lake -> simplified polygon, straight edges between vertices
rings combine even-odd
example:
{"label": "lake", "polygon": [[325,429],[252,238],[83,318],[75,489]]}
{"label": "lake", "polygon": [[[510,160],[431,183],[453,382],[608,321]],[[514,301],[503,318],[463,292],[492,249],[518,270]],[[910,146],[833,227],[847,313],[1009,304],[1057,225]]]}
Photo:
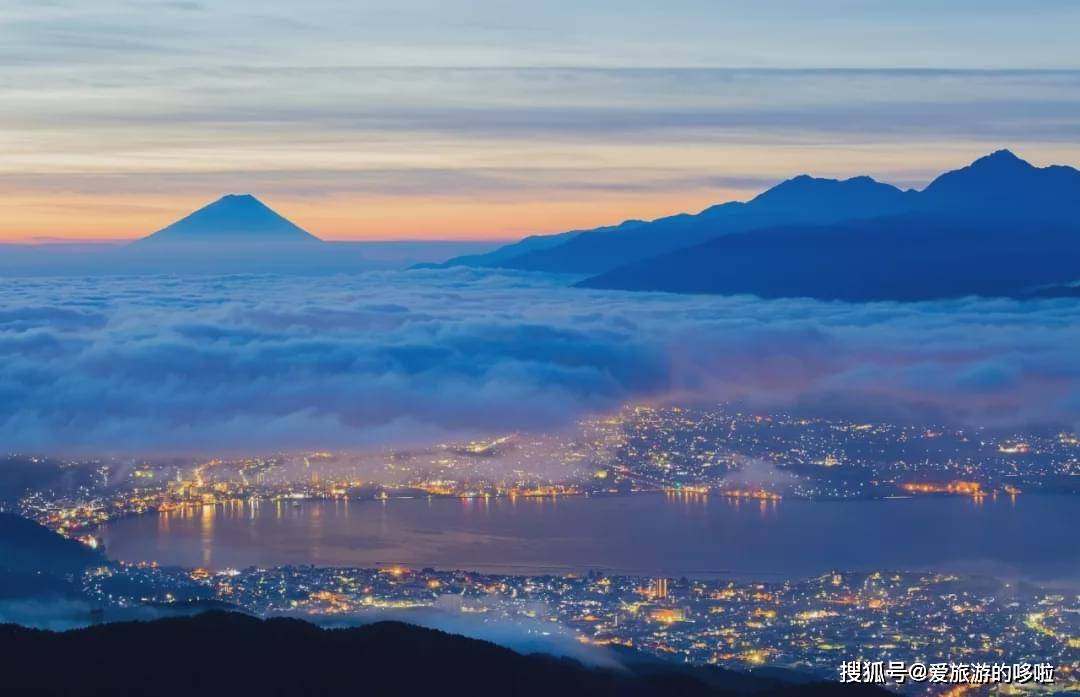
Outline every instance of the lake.
{"label": "lake", "polygon": [[740,501],[705,495],[640,494],[620,497],[537,499],[397,499],[386,501],[326,501],[242,503],[122,519],[103,526],[101,533],[108,555],[116,559],[218,569],[293,564],[366,567],[395,564],[506,573],[564,573],[601,569],[611,573],[767,579],[810,576],[830,570],[939,570],[1047,580],[1080,581],[1080,545],[1076,540],[1075,521],[1080,520],[1080,497],[1041,495],[1004,496],[977,501],[961,497],[857,501]]}

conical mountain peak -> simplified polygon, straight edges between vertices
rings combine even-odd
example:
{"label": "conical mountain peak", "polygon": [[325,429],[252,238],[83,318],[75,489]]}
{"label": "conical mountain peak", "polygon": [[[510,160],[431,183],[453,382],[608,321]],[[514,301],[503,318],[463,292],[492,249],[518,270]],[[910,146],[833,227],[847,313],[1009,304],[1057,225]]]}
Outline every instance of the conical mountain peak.
{"label": "conical mountain peak", "polygon": [[253,195],[248,193],[242,194],[226,194],[210,205],[221,204],[246,203],[257,203],[262,205],[260,201]]}
{"label": "conical mountain peak", "polygon": [[144,239],[156,242],[241,243],[252,242],[275,243],[316,242],[317,238],[277,213],[252,194],[227,194]]}

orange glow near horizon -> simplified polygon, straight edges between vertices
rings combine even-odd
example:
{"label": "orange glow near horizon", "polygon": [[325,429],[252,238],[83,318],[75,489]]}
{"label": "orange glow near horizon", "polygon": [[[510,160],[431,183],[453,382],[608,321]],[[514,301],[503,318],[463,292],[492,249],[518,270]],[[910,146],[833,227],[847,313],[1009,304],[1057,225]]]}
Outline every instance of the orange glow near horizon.
{"label": "orange glow near horizon", "polygon": [[[833,148],[727,143],[700,145],[640,143],[624,147],[593,143],[567,144],[546,150],[529,142],[495,145],[469,142],[442,164],[466,182],[457,189],[443,181],[425,191],[423,167],[415,171],[397,161],[394,179],[416,189],[389,193],[359,186],[354,190],[334,184],[363,170],[362,163],[339,154],[337,158],[360,169],[312,175],[312,180],[300,183],[244,160],[241,149],[230,153],[230,160],[254,167],[250,172],[222,176],[228,190],[172,184],[170,171],[156,159],[140,174],[130,173],[145,163],[121,159],[103,160],[93,169],[85,160],[48,162],[44,170],[25,175],[27,163],[18,158],[0,157],[0,176],[8,177],[8,186],[0,191],[0,242],[19,243],[70,241],[131,240],[151,234],[228,193],[252,193],[274,210],[323,240],[509,240],[682,213],[695,213],[717,203],[752,198],[773,183],[803,173],[840,179],[867,174],[883,182],[921,187],[938,173],[963,166],[1001,144],[993,143],[878,145]],[[1037,165],[1080,162],[1080,149],[1030,147],[1017,153]],[[199,168],[204,159],[178,149],[168,161],[189,164],[192,176],[215,174]],[[300,173],[314,160],[275,152],[272,158]],[[525,163],[510,173],[485,174],[488,161]]]}
{"label": "orange glow near horizon", "polygon": [[[678,194],[610,196],[591,199],[535,200],[466,200],[446,198],[354,198],[350,197],[292,198],[254,194],[274,210],[320,238],[329,241],[364,240],[504,240],[619,223],[630,218],[650,219],[681,212],[696,212],[718,201],[746,198],[757,192],[696,190]],[[60,240],[87,241],[137,239],[162,228],[213,201],[214,197],[141,196],[134,202],[123,197],[70,196],[60,206],[41,195],[13,200],[0,198],[0,207],[9,214],[0,218],[0,241],[30,243]]]}

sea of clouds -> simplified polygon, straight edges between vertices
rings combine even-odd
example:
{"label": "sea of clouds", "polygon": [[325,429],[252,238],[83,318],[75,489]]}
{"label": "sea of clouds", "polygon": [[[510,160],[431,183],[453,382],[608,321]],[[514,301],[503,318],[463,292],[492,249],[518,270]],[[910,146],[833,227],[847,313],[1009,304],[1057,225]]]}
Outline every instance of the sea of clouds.
{"label": "sea of clouds", "polygon": [[792,408],[819,414],[1012,427],[1049,423],[1073,428],[1080,420],[1080,304],[1071,299],[1037,301],[966,299],[917,304],[857,304],[595,291],[569,288],[567,278],[463,269],[380,272],[326,277],[275,276],[34,278],[0,280],[0,442],[9,450],[79,454],[251,452],[287,448],[348,448],[421,442],[515,430],[560,428],[586,413],[601,413],[638,400],[734,400],[759,408]]}

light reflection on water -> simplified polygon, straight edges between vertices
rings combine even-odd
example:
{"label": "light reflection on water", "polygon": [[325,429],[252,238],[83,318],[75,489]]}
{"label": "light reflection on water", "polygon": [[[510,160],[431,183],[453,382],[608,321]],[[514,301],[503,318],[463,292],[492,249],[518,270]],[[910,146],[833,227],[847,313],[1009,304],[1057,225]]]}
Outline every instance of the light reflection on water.
{"label": "light reflection on water", "polygon": [[517,573],[572,572],[601,569],[611,572],[760,578],[808,576],[834,569],[940,570],[1080,581],[1080,545],[1075,544],[1072,524],[1080,519],[1080,497],[1026,495],[975,500],[960,497],[870,501],[739,500],[700,494],[648,494],[621,497],[537,499],[394,499],[383,501],[238,502],[112,522],[102,532],[109,555],[119,559],[216,568],[297,564],[360,566],[395,564]]}

